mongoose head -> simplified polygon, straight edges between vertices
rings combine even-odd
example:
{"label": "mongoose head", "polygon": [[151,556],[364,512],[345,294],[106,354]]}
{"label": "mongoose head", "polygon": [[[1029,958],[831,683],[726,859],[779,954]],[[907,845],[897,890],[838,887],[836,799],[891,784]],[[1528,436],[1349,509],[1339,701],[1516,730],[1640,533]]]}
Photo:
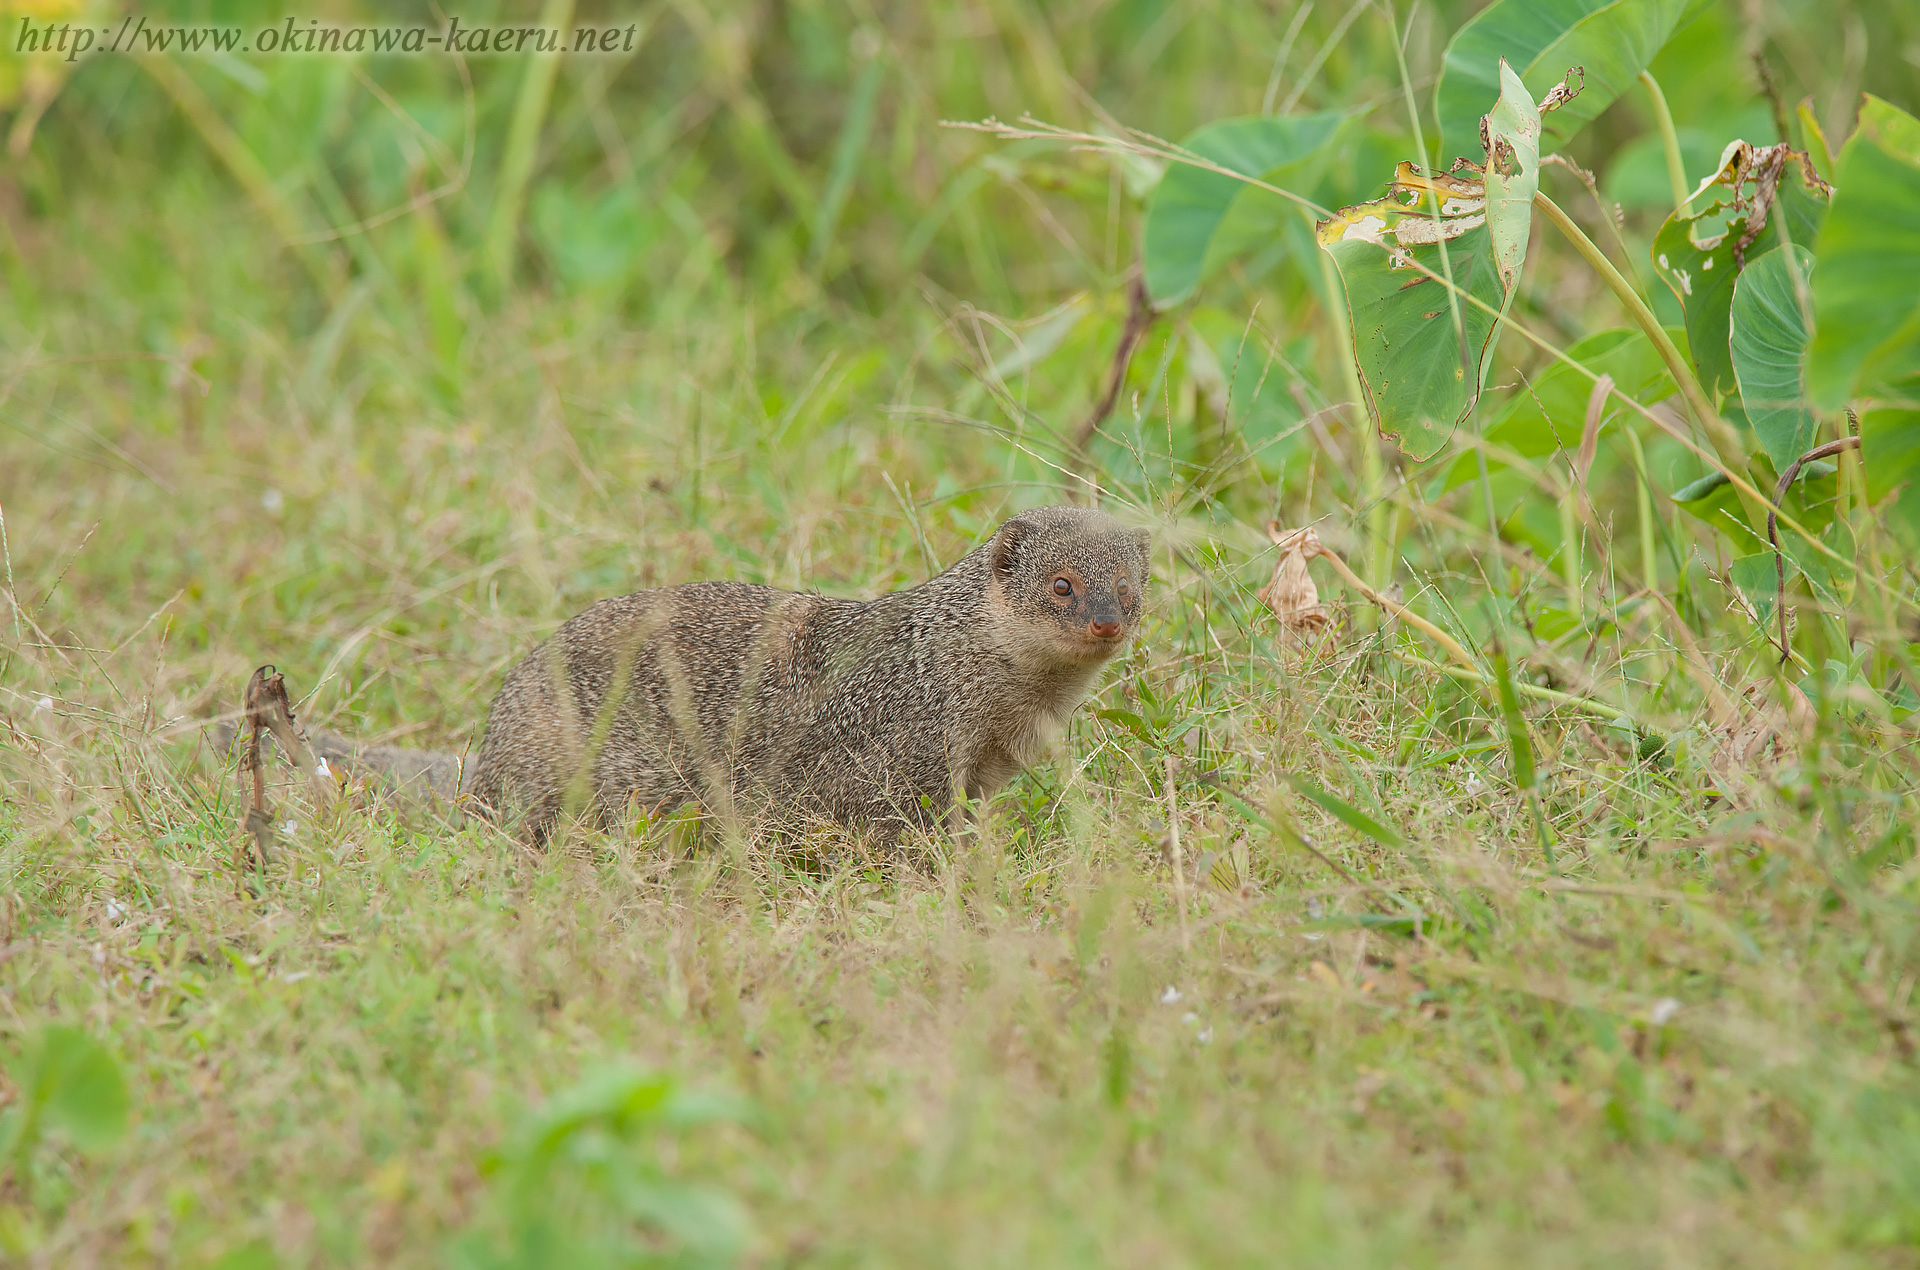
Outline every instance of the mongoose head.
{"label": "mongoose head", "polygon": [[1046,507],[1024,512],[1002,525],[989,547],[989,562],[1000,600],[1012,621],[1005,631],[1011,650],[1023,660],[1044,664],[1099,664],[1123,649],[1138,626],[1149,572],[1150,535],[1099,511],[1072,507]]}

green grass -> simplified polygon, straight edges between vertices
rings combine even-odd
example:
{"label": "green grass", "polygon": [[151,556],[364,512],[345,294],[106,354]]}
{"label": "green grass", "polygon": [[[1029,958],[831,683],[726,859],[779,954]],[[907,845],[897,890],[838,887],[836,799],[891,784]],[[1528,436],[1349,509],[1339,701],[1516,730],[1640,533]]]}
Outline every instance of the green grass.
{"label": "green grass", "polygon": [[[847,51],[856,18],[812,6],[726,10],[704,38],[676,10],[612,87],[564,66],[536,165],[516,286],[490,300],[480,251],[520,63],[476,62],[474,177],[458,195],[336,246],[288,248],[150,78],[125,63],[83,67],[0,192],[0,481],[8,564],[0,624],[0,1052],[16,1056],[46,1023],[80,1024],[115,1056],[132,1094],[128,1135],[91,1155],[53,1135],[0,1189],[0,1249],[22,1265],[445,1265],[458,1248],[508,1247],[518,1176],[579,1231],[597,1221],[595,1177],[666,1179],[730,1194],[750,1219],[745,1265],[1912,1266],[1920,1263],[1919,927],[1911,730],[1873,700],[1815,691],[1816,724],[1732,762],[1685,661],[1687,639],[1730,692],[1766,675],[1767,644],[1711,577],[1725,567],[1705,533],[1663,507],[1662,566],[1689,628],[1624,616],[1640,557],[1631,484],[1595,492],[1620,536],[1592,538],[1582,618],[1566,616],[1564,570],[1512,523],[1506,556],[1488,559],[1478,483],[1426,500],[1436,468],[1392,472],[1370,523],[1363,433],[1334,415],[1250,459],[1208,348],[1237,338],[1255,298],[1274,384],[1298,384],[1300,412],[1345,398],[1338,349],[1299,269],[1236,275],[1149,334],[1097,457],[1112,504],[1156,524],[1161,541],[1147,630],[1048,763],[1005,793],[983,838],[879,860],[844,842],[730,852],[681,822],[567,837],[543,854],[360,797],[323,815],[275,768],[282,850],[262,877],[236,870],[244,785],[200,734],[263,661],[287,673],[309,725],[422,745],[469,745],[510,662],[593,598],[708,576],[871,596],[954,560],[1012,510],[1065,497],[1057,443],[1096,398],[1116,330],[1137,200],[1108,156],[1006,147],[934,123],[993,112],[1091,124],[1068,74],[1123,120],[1165,134],[1259,105],[1287,15],[1230,5],[1184,24],[1130,4],[1078,19],[1014,4],[885,15],[887,69],[864,143],[839,144],[863,68]],[[1276,513],[1362,562],[1371,523],[1399,526],[1394,575],[1418,609],[1479,649],[1501,631],[1518,677],[1623,705],[1669,741],[1662,751],[1577,710],[1525,702],[1551,869],[1496,696],[1389,654],[1435,650],[1334,598],[1342,636],[1325,661],[1285,652],[1253,592],[1274,565],[1259,526]],[[302,223],[338,224],[407,197],[392,118],[333,61],[272,63],[262,106],[202,65],[188,67],[263,156]],[[518,1143],[545,1108],[621,1059],[745,1108],[702,1126],[649,1121],[580,1139],[621,1163],[538,1166]],[[1789,93],[1909,86],[1900,17],[1860,9],[1876,37],[1850,55],[1843,21],[1766,10]],[[1382,154],[1405,127],[1385,24],[1362,19],[1308,87],[1304,108],[1375,99]],[[1911,638],[1863,592],[1834,642],[1895,698]],[[460,81],[432,60],[371,68],[460,157]],[[1739,57],[1661,71],[1682,116],[1752,102]],[[1618,320],[1592,289],[1543,280],[1522,315],[1567,341]],[[850,189],[835,220],[787,204],[775,145],[808,190]],[[1409,47],[1415,78],[1430,71],[1452,20],[1425,13]],[[1168,865],[1164,752],[1173,755],[1185,885]],[[1295,790],[1305,780],[1385,827],[1371,836]],[[1611,116],[1593,131],[1597,166],[1634,130]],[[729,28],[749,52],[745,90],[725,78]],[[1056,344],[1017,370],[1007,329]],[[1081,290],[1089,317],[1064,332],[1046,319]],[[1308,20],[1296,73],[1341,17]],[[605,90],[627,175],[593,102]]]}

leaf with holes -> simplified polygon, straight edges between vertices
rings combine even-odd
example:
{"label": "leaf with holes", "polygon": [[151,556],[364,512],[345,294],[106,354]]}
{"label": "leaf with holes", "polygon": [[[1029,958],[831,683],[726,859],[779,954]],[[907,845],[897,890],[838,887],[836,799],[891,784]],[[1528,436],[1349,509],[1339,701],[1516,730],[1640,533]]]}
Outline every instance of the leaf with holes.
{"label": "leaf with holes", "polygon": [[1485,118],[1483,132],[1488,144],[1484,174],[1486,213],[1492,249],[1504,297],[1509,301],[1517,285],[1529,243],[1534,200],[1539,183],[1539,146],[1542,124],[1541,111],[1512,68],[1503,59],[1498,66],[1502,92]]}
{"label": "leaf with holes", "polygon": [[1809,335],[1803,307],[1811,304],[1808,286],[1814,271],[1814,256],[1807,248],[1794,244],[1790,250],[1772,251],[1754,262],[1738,277],[1730,307],[1730,355],[1743,406],[1756,435],[1779,473],[1812,446],[1817,422],[1806,395],[1805,361]]}
{"label": "leaf with holes", "polygon": [[1345,289],[1356,361],[1370,411],[1381,431],[1417,460],[1436,453],[1477,401],[1497,338],[1497,319],[1509,306],[1525,257],[1538,164],[1539,111],[1516,74],[1503,67],[1503,94],[1486,120],[1487,170],[1465,163],[1446,173],[1425,173],[1408,161],[1399,164],[1388,196],[1342,210],[1318,226],[1319,241],[1333,259]]}
{"label": "leaf with holes", "polygon": [[1692,358],[1703,386],[1711,393],[1734,394],[1738,386],[1729,351],[1729,313],[1739,272],[1778,247],[1781,231],[1796,244],[1813,244],[1826,214],[1829,191],[1804,155],[1785,146],[1757,147],[1738,140],[1725,148],[1718,171],[1699,186],[1686,207],[1670,215],[1656,235],[1652,251],[1656,271],[1681,303]]}

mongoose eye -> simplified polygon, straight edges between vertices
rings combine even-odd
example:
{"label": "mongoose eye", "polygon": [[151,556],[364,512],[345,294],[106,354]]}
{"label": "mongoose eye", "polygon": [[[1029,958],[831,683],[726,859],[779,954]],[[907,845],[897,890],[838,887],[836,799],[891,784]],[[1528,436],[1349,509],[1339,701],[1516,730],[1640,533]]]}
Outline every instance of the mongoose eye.
{"label": "mongoose eye", "polygon": [[1066,577],[1058,577],[1053,581],[1052,588],[1055,595],[1063,597],[1070,597],[1073,593],[1072,583]]}
{"label": "mongoose eye", "polygon": [[1118,580],[1117,587],[1117,593],[1121,598],[1125,598],[1130,592],[1131,588],[1130,584],[1125,578]]}

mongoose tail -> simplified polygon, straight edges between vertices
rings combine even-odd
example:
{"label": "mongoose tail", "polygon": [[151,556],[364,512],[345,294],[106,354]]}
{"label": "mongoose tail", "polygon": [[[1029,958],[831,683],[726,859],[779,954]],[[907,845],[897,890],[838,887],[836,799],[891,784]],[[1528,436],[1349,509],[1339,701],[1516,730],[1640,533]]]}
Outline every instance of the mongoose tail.
{"label": "mongoose tail", "polygon": [[332,768],[340,769],[350,777],[363,774],[372,778],[375,784],[406,796],[430,797],[451,804],[459,797],[464,769],[470,765],[462,754],[446,751],[418,750],[400,746],[362,745],[332,732],[312,730],[308,736],[315,753]]}
{"label": "mongoose tail", "polygon": [[695,583],[602,601],[571,620],[512,670],[495,701],[465,792],[494,816],[518,819],[527,838],[541,842],[564,813],[581,810],[603,821],[629,807],[654,814],[687,802],[757,823],[833,823],[890,837],[948,822],[962,799],[984,802],[1040,755],[1138,627],[1149,569],[1150,536],[1104,513],[1054,506],[1020,514],[951,568],[917,587],[864,603],[722,582]]}
{"label": "mongoose tail", "polygon": [[[473,766],[465,755],[449,751],[418,750],[399,746],[363,745],[339,734],[311,728],[306,735],[314,755],[325,762],[330,770],[346,778],[366,777],[377,787],[409,799],[438,800],[452,805],[461,792],[462,780]],[[231,751],[242,730],[231,721],[222,721],[209,728],[220,753]],[[263,741],[277,751],[281,748],[273,733],[266,734]]]}

